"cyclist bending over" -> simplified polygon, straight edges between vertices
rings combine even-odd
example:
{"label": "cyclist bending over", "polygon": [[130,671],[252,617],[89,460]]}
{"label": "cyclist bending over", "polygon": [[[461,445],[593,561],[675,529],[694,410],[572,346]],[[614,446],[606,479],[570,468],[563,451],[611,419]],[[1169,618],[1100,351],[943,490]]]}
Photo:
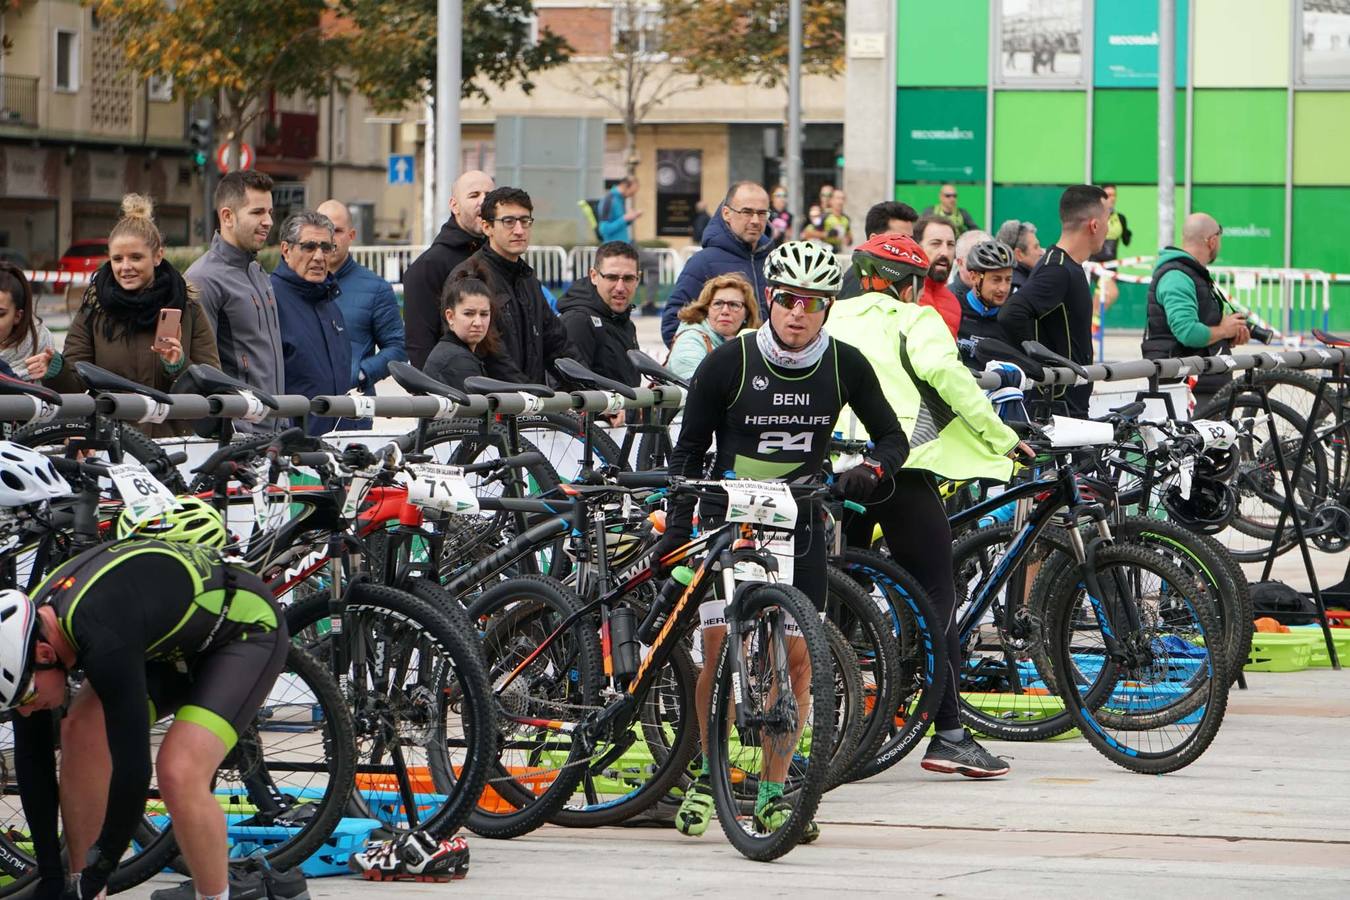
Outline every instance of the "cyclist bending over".
{"label": "cyclist bending over", "polygon": [[64,885],[56,816],[58,784],[53,741],[54,711],[66,701],[68,673],[81,670],[86,678],[61,725],[60,805],[71,866],[80,865],[78,896],[89,900],[103,891],[144,811],[151,777],[150,726],[156,718],[175,713],[156,760],[159,790],[173,821],[176,839],[193,877],[197,898],[224,898],[228,893],[226,821],[211,788],[217,768],[251,721],[284,665],[289,642],[284,619],[260,578],[222,561],[215,549],[224,546],[228,535],[217,511],[189,497],[163,517],[134,527],[124,518],[118,523],[119,541],[89,549],[56,568],[30,598],[16,590],[0,591],[0,670],[19,677],[0,680],[0,707],[15,708],[15,760],[23,807],[30,825],[39,871],[38,897],[58,897]]}
{"label": "cyclist bending over", "polygon": [[[1012,476],[1012,456],[1032,453],[1000,419],[958,354],[955,342],[937,311],[914,303],[930,264],[922,249],[908,236],[888,234],[874,237],[854,251],[853,261],[865,293],[844,303],[836,313],[835,329],[840,338],[855,343],[880,374],[884,397],[905,428],[911,452],[902,469],[892,472],[865,503],[867,514],[845,513],[844,528],[851,546],[869,547],[876,523],[880,525],[892,558],[921,582],[942,618],[950,666],[935,722],[937,730],[921,763],[926,770],[978,777],[997,777],[1010,771],[1006,763],[982,748],[960,724],[958,696],[961,659],[949,524],[933,478],[1006,481]],[[866,416],[844,415],[846,437],[863,437],[872,432]]]}
{"label": "cyclist bending over", "polygon": [[[669,467],[672,474],[701,478],[704,457],[716,437],[714,476],[789,481],[819,478],[836,420],[843,406],[851,404],[873,436],[876,446],[870,466],[840,479],[844,495],[864,497],[883,474],[897,470],[907,454],[907,444],[895,416],[882,395],[876,374],[858,349],[833,339],[822,329],[843,277],[830,249],[799,241],[785,243],[771,253],[765,266],[770,319],[756,331],[729,340],[706,357],[695,374],[685,406],[684,424]],[[706,754],[714,666],[707,663],[718,658],[726,628],[708,624],[723,617],[724,601],[708,601],[701,610],[705,661],[696,688],[696,708],[705,761],[676,815],[676,827],[684,834],[697,836],[705,833],[714,810]],[[802,509],[796,526],[793,584],[823,610],[826,593],[826,544],[820,510]],[[791,753],[772,754],[766,749],[765,777],[760,781],[754,816],[760,831],[775,831],[790,816],[791,808],[781,797]],[[691,533],[693,501],[672,502],[666,532],[657,548],[658,559],[687,542]],[[790,638],[789,671],[800,703],[806,703],[811,671],[802,640]],[[722,519],[726,506],[703,501],[700,515],[705,522]],[[802,842],[814,841],[820,830],[812,822]]]}

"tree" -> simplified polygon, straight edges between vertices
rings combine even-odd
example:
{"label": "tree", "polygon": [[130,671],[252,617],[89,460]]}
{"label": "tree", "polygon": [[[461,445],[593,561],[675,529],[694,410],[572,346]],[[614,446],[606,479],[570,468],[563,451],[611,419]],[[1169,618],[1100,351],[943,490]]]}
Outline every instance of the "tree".
{"label": "tree", "polygon": [[675,94],[698,87],[698,80],[671,63],[664,51],[665,27],[659,17],[659,7],[648,0],[616,0],[611,7],[616,21],[615,36],[610,56],[597,66],[572,75],[578,93],[603,102],[611,108],[622,121],[625,135],[624,158],[628,173],[632,174],[637,168],[636,133],[638,127],[651,110]]}
{"label": "tree", "polygon": [[[770,89],[787,81],[789,3],[779,0],[661,0],[662,13],[668,24],[665,47],[672,57],[680,58],[684,71],[709,80],[736,83],[753,83]],[[835,76],[844,72],[845,0],[803,0],[803,70],[808,73]]]}
{"label": "tree", "polygon": [[243,131],[265,111],[265,101],[271,92],[322,96],[329,91],[341,60],[344,41],[332,34],[327,2],[319,0],[91,0],[102,26],[111,30],[122,45],[128,65],[139,77],[171,76],[176,93],[189,103],[205,98],[214,101],[217,132],[231,144],[230,169],[238,168]]}
{"label": "tree", "polygon": [[[436,78],[437,0],[338,0],[336,7],[348,24],[348,63],[355,72],[355,85],[381,111],[398,111],[433,94]],[[534,11],[532,0],[463,0],[461,96],[488,99],[486,84],[502,87],[515,83],[527,94],[535,87],[529,76],[567,61],[570,47],[564,39],[545,27],[532,39]]]}

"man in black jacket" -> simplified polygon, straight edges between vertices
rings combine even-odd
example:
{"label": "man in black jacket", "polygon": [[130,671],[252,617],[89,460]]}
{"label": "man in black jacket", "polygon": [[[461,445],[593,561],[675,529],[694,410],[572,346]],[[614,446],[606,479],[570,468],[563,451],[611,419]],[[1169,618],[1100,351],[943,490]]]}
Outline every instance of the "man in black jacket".
{"label": "man in black jacket", "polygon": [[637,251],[627,242],[612,241],[600,245],[587,278],[578,278],[569,288],[558,304],[558,313],[568,339],[576,351],[576,359],[596,373],[633,386],[640,385],[640,376],[627,357],[627,351],[638,348],[635,324],[631,320],[632,299],[639,283],[639,259]]}
{"label": "man in black jacket", "polygon": [[[1092,364],[1094,356],[1092,337],[1093,298],[1082,263],[1100,249],[1106,237],[1107,222],[1106,193],[1099,187],[1088,185],[1075,185],[1065,189],[1059,204],[1061,231],[1059,240],[1045,252],[1023,287],[1011,296],[999,311],[998,320],[1016,347],[1029,338],[1037,340],[1049,349],[1083,365]],[[1064,389],[1048,389],[1054,400],[1065,400],[1072,415],[1086,416],[1092,385],[1088,383]]]}
{"label": "man in black jacket", "polygon": [[531,267],[524,261],[534,220],[532,200],[523,189],[498,186],[483,198],[478,222],[488,243],[454,269],[451,278],[462,273],[481,279],[492,289],[494,302],[494,324],[501,338],[503,351],[533,383],[544,384],[555,359],[574,355],[562,325],[545,298],[542,286]]}
{"label": "man in black jacket", "polygon": [[449,274],[484,244],[484,238],[479,217],[481,204],[485,196],[495,186],[492,178],[481,171],[471,170],[464,173],[453,183],[450,203],[451,215],[433,242],[409,267],[403,275],[406,349],[410,363],[419,369],[445,329],[441,314],[441,294]]}
{"label": "man in black jacket", "polygon": [[[913,226],[919,217],[917,212],[906,203],[895,201],[882,201],[872,206],[867,212],[864,223],[865,239],[869,240],[879,234],[901,234],[912,237]],[[838,295],[839,300],[850,299],[864,294],[856,268],[849,266],[844,274],[842,287]]]}

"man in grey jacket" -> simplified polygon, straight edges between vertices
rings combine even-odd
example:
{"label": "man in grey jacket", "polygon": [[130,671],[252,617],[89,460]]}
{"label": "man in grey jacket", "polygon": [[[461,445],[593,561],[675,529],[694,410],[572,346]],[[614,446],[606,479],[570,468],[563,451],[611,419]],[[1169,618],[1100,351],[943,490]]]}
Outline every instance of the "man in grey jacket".
{"label": "man in grey jacket", "polygon": [[236,171],[223,176],[214,193],[214,203],[221,223],[207,253],[194,262],[184,275],[195,287],[215,333],[223,371],[263,391],[275,394],[283,392],[284,374],[280,323],[269,278],[256,260],[256,253],[265,245],[272,223],[271,177],[257,171]]}

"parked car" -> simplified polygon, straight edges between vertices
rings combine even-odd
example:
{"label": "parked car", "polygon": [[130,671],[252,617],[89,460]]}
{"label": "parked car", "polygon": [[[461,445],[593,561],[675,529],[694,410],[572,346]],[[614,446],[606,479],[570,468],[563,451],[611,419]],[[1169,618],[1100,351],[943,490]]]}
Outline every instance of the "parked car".
{"label": "parked car", "polygon": [[80,274],[93,274],[108,258],[108,245],[106,240],[75,240],[61,257],[58,263],[58,271]]}

